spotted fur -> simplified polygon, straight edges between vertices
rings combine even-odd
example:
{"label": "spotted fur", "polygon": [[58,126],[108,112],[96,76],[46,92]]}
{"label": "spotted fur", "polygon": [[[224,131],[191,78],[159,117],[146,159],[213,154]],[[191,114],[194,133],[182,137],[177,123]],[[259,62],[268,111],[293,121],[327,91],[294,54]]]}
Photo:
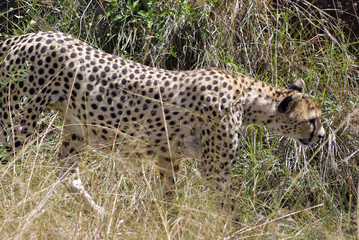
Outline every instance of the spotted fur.
{"label": "spotted fur", "polygon": [[222,188],[227,183],[233,163],[240,158],[238,134],[242,125],[261,124],[276,132],[293,138],[306,145],[314,143],[324,136],[324,130],[320,122],[321,112],[315,103],[304,93],[304,82],[300,80],[287,90],[280,90],[265,83],[249,77],[235,76],[219,69],[212,68],[189,71],[171,71],[149,67],[100,51],[81,41],[63,33],[51,32],[41,32],[14,37],[0,43],[0,81],[4,84],[0,92],[1,105],[0,122],[3,129],[0,140],[7,144],[10,152],[15,152],[34,133],[41,112],[45,109],[51,109],[58,112],[63,123],[64,141],[60,158],[64,158],[74,153],[84,145],[89,144],[96,145],[111,150],[135,139],[147,149],[147,153],[158,155],[161,174],[166,175],[169,169],[176,171],[178,167],[178,159],[184,156],[198,159],[201,173],[205,179],[214,179],[217,188]]}

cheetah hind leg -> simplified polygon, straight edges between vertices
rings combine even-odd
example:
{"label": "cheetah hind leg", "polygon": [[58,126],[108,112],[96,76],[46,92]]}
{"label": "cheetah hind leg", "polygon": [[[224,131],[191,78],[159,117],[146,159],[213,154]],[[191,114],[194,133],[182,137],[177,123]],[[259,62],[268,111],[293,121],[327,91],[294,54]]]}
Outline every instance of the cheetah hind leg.
{"label": "cheetah hind leg", "polygon": [[160,175],[162,179],[162,192],[166,195],[168,196],[173,191],[176,179],[177,174],[179,169],[179,162],[174,162],[171,158],[159,157],[157,165],[158,165],[158,170]]}
{"label": "cheetah hind leg", "polygon": [[106,213],[105,209],[96,203],[91,195],[89,194],[80,178],[80,170],[78,166],[79,156],[76,155],[77,151],[73,149],[79,149],[83,145],[83,141],[76,141],[72,140],[70,145],[69,142],[64,142],[59,157],[62,167],[67,171],[60,171],[59,174],[60,179],[64,179],[66,185],[71,193],[73,193],[78,202],[85,203],[86,208],[95,212],[99,216],[105,219],[106,217]]}

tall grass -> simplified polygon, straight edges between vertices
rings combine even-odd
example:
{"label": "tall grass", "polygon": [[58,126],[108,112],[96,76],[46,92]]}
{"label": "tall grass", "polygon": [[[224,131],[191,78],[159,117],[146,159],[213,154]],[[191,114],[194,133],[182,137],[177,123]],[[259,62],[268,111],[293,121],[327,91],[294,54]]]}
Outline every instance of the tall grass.
{"label": "tall grass", "polygon": [[233,226],[228,215],[216,207],[216,196],[203,184],[195,163],[184,159],[173,196],[169,200],[159,191],[160,180],[155,167],[155,159],[150,156],[144,159],[132,155],[127,158],[121,157],[120,150],[109,155],[90,147],[81,153],[81,177],[90,193],[109,213],[108,219],[103,219],[88,211],[83,204],[72,197],[56,175],[59,167],[55,158],[59,144],[58,126],[54,114],[45,114],[43,120],[46,132],[35,136],[32,142],[7,164],[0,167],[0,232],[3,239],[60,239],[64,238],[87,239],[99,238],[132,239],[195,239],[270,238],[339,239],[357,238],[358,234],[359,136],[359,101],[357,48],[346,37],[340,24],[323,10],[308,7],[311,2],[286,1],[282,4],[275,4],[268,1],[214,1],[157,1],[153,0],[141,1],[83,1],[79,0],[29,1],[17,1],[15,7],[0,14],[1,37],[7,37],[40,30],[56,30],[74,35],[101,49],[152,66],[176,70],[183,70],[214,66],[239,74],[250,75],[279,87],[286,87],[299,77],[305,80],[308,92],[323,109],[323,123],[327,133],[324,143],[312,148],[303,148],[293,141],[273,134],[261,126],[243,127],[241,159],[234,168],[239,181],[234,184],[239,225]]}

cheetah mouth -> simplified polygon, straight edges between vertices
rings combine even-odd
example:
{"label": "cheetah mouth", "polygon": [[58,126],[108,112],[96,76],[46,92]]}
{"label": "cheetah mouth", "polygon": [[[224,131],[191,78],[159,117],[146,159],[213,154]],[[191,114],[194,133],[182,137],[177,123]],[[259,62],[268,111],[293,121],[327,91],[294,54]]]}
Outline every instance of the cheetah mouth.
{"label": "cheetah mouth", "polygon": [[316,127],[314,123],[313,124],[313,130],[310,134],[310,137],[305,139],[300,139],[300,138],[298,139],[300,143],[306,146],[308,146],[314,144],[313,140]]}
{"label": "cheetah mouth", "polygon": [[311,139],[298,139],[300,143],[306,146],[307,146],[311,145],[310,141],[311,143]]}

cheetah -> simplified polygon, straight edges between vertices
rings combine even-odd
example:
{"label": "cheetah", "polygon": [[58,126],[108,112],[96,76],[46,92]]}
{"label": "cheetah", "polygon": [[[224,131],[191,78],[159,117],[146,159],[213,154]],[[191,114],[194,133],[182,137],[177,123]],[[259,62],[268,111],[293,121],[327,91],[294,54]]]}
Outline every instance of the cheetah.
{"label": "cheetah", "polygon": [[[305,86],[304,81],[300,79],[287,89],[281,90],[250,77],[236,76],[222,70],[211,68],[187,71],[172,71],[150,67],[103,52],[69,35],[58,32],[40,32],[18,36],[0,43],[0,81],[3,85],[0,91],[1,108],[0,117],[2,132],[0,139],[6,146],[9,154],[15,154],[32,135],[37,127],[40,114],[47,108],[57,112],[63,124],[63,139],[59,159],[70,159],[76,163],[76,152],[87,144],[98,146],[105,150],[112,151],[127,142],[131,149],[131,142],[125,139],[137,139],[136,144],[142,143],[148,154],[156,154],[158,161],[159,174],[170,182],[178,170],[179,160],[186,156],[196,160],[203,178],[214,184],[214,188],[223,191],[227,190],[233,164],[240,158],[240,147],[239,136],[241,126],[252,124],[260,124],[281,135],[291,137],[306,146],[317,142],[324,137],[325,132],[321,122],[321,111],[312,99],[304,94]],[[75,179],[72,187],[87,195],[79,179]]]}

